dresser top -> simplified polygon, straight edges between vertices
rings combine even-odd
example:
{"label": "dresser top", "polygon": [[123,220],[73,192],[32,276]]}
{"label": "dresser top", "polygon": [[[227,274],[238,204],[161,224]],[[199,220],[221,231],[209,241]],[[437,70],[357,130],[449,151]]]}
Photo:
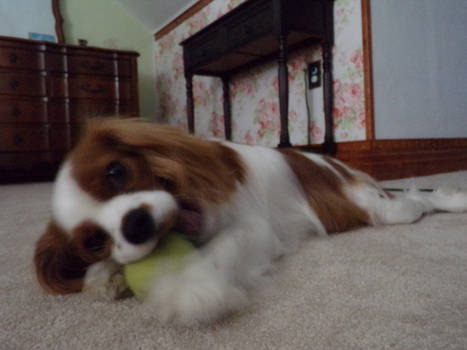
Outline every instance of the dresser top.
{"label": "dresser top", "polygon": [[139,56],[138,52],[130,50],[123,50],[103,48],[88,46],[61,44],[45,41],[41,41],[14,37],[4,36],[0,36],[0,45],[7,43],[15,44],[34,45],[43,45],[46,47],[51,47],[59,49],[62,48],[67,48],[98,52],[107,53],[123,53],[129,55]]}

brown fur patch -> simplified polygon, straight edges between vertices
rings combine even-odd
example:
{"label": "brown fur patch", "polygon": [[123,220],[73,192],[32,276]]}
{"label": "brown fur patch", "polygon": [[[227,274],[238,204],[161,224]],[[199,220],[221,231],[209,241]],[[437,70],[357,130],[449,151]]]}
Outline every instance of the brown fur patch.
{"label": "brown fur patch", "polygon": [[317,164],[305,156],[292,150],[281,150],[281,151],[296,177],[303,190],[310,205],[318,216],[328,233],[337,232],[341,232],[359,226],[368,224],[370,220],[366,212],[357,206],[346,197],[343,191],[343,181],[331,170]]}
{"label": "brown fur patch", "polygon": [[68,239],[62,230],[52,220],[47,227],[45,232],[41,237],[36,244],[34,258],[34,262],[37,279],[42,287],[51,294],[60,294],[75,293],[81,291],[83,284],[83,278],[85,274],[87,265],[72,248],[69,244]]}
{"label": "brown fur patch", "polygon": [[130,178],[125,192],[149,189],[164,188],[176,195],[187,199],[204,200],[217,203],[224,201],[235,189],[237,182],[243,182],[246,176],[244,167],[237,153],[217,142],[207,141],[193,137],[171,126],[159,125],[128,119],[90,121],[82,139],[71,156],[74,175],[81,187],[96,198],[102,200],[110,199],[114,194],[105,183],[105,168],[111,162],[116,160],[122,162],[130,171]]}
{"label": "brown fur patch", "polygon": [[[89,265],[107,258],[111,255],[112,242],[109,235],[97,224],[89,221],[85,221],[75,228],[72,232],[72,239],[69,244],[74,248],[77,254],[85,263]],[[89,249],[87,242],[95,236],[105,237],[100,246],[100,249]]]}
{"label": "brown fur patch", "polygon": [[97,251],[90,251],[86,246],[86,240],[93,235],[102,231],[96,224],[88,222],[83,223],[73,230],[73,235],[71,240],[55,222],[51,221],[48,225],[45,231],[36,244],[34,258],[34,262],[37,279],[42,287],[48,292],[52,294],[67,294],[80,292],[83,286],[83,279],[85,275],[87,267],[93,263],[107,258],[110,254],[110,240],[106,241],[101,250]]}
{"label": "brown fur patch", "polygon": [[124,149],[119,143],[101,133],[95,133],[89,130],[84,135],[77,146],[70,155],[73,175],[82,189],[96,199],[103,201],[111,198],[117,194],[113,188],[106,181],[106,168],[113,162],[118,162],[122,164],[127,171],[127,182],[120,192],[129,192],[153,188],[155,185],[154,180],[149,167],[144,158],[137,152],[132,152],[128,149]]}

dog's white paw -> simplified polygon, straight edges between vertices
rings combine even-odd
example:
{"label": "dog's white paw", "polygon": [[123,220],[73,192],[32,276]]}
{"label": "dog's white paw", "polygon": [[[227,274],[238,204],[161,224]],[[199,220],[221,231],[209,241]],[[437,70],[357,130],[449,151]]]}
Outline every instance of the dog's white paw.
{"label": "dog's white paw", "polygon": [[219,319],[228,313],[237,309],[246,302],[246,296],[245,291],[228,282],[224,277],[217,273],[212,273],[212,271],[197,271],[189,268],[180,274],[173,274],[167,275],[157,281],[150,292],[147,302],[149,312],[157,317],[162,323],[173,323],[183,325],[192,325],[200,323],[208,323]]}
{"label": "dog's white paw", "polygon": [[451,212],[457,212],[459,213],[467,211],[467,189],[459,189],[447,187],[441,187],[436,190],[433,194],[433,198],[432,200],[436,208],[440,210]]}
{"label": "dog's white paw", "polygon": [[106,260],[94,264],[89,267],[86,273],[82,292],[90,296],[95,299],[109,301],[117,299],[124,294],[128,288],[125,282],[123,274],[121,270],[121,266],[110,260]]}

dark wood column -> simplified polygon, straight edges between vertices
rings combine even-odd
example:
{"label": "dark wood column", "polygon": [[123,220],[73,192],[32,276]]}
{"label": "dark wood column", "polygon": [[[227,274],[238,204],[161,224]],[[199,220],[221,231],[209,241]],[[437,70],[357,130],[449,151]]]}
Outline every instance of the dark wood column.
{"label": "dark wood column", "polygon": [[334,31],[333,8],[333,1],[325,1],[324,29],[326,34],[322,43],[323,71],[323,90],[325,125],[325,135],[323,147],[323,152],[327,154],[334,155],[336,151],[336,146],[334,136],[333,107],[334,103],[333,98],[333,87],[332,64],[332,49],[334,41]]}
{"label": "dark wood column", "polygon": [[231,106],[230,95],[229,80],[230,82],[229,76],[222,76],[223,92],[223,101],[224,119],[225,137],[228,141],[232,139],[231,130]]}
{"label": "dark wood column", "polygon": [[190,133],[194,133],[194,109],[193,88],[193,74],[186,74],[185,77],[186,83],[187,105],[187,115],[188,129]]}
{"label": "dark wood column", "polygon": [[291,146],[289,138],[288,121],[289,92],[288,83],[287,53],[287,35],[281,34],[279,38],[278,72],[279,90],[280,123],[281,125],[280,136],[280,140],[279,147],[289,147]]}
{"label": "dark wood column", "polygon": [[322,44],[323,54],[323,83],[324,105],[325,126],[324,147],[324,152],[328,154],[333,154],[335,151],[334,136],[333,117],[332,113],[333,105],[333,94],[332,71],[332,46],[330,42],[327,41]]}

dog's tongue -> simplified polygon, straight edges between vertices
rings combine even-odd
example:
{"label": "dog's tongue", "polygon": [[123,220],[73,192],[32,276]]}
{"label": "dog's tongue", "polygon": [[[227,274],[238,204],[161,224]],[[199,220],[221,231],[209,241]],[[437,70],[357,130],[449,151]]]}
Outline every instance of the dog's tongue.
{"label": "dog's tongue", "polygon": [[185,209],[180,209],[178,215],[177,221],[175,225],[174,229],[188,236],[195,238],[200,235],[202,228],[203,223],[202,222],[202,215],[198,212],[193,210]]}

